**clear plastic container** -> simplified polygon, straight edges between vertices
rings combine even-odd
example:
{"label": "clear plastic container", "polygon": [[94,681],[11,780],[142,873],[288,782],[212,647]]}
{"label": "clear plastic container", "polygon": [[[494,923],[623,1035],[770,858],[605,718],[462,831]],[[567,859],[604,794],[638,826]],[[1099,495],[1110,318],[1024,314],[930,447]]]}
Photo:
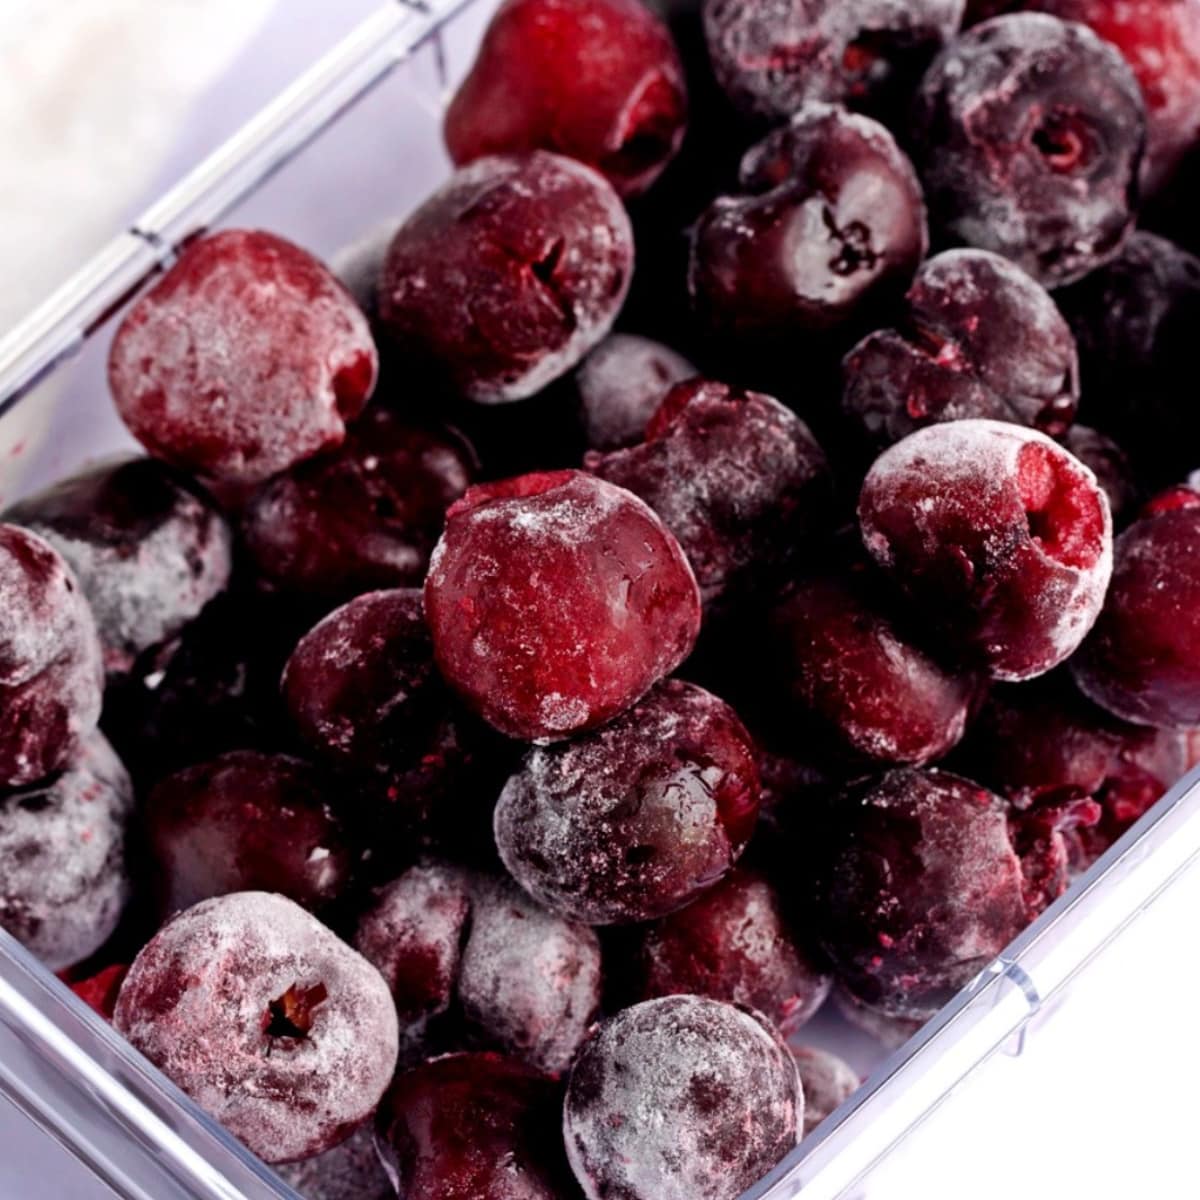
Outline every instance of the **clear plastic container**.
{"label": "clear plastic container", "polygon": [[[270,228],[326,257],[415,206],[449,170],[439,135],[443,101],[468,65],[495,0],[403,0],[383,6],[228,142],[139,217],[0,344],[0,502],[67,473],[86,461],[132,445],[106,394],[104,367],[113,316],[166,266],[185,239],[222,224]],[[1185,871],[1200,851],[1200,771],[1181,782],[1048,911],[903,1047],[889,1056],[829,1015],[821,1015],[802,1035],[847,1055],[868,1076],[863,1087],[742,1200],[786,1200],[802,1192],[806,1200],[874,1200],[880,1161],[998,1049],[1015,1047],[1090,961]],[[120,1196],[135,1200],[262,1200],[294,1197],[272,1172],[235,1142],[9,937],[0,931],[0,1093]]]}

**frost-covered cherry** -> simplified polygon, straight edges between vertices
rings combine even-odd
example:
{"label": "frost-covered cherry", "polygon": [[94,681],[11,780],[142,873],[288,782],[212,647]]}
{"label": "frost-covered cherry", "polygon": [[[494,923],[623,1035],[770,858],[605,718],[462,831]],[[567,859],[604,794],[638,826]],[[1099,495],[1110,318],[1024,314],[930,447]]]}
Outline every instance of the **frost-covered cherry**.
{"label": "frost-covered cherry", "polygon": [[399,352],[466,397],[483,404],[527,399],[569,370],[608,333],[626,295],[633,269],[633,232],[621,201],[603,176],[580,163],[542,150],[527,155],[485,157],[460,170],[401,226],[389,249],[380,289],[380,322]]}
{"label": "frost-covered cherry", "polygon": [[647,425],[669,390],[676,384],[700,374],[691,362],[667,346],[647,338],[625,333],[613,333],[597,346],[581,363],[575,374],[581,421],[588,448],[601,451],[609,451],[636,444],[643,440]]}
{"label": "frost-covered cherry", "polygon": [[818,574],[797,581],[770,613],[766,631],[767,672],[781,723],[792,735],[814,733],[822,751],[858,762],[922,764],[944,756],[962,737],[980,681],[969,672],[952,672],[902,632],[869,578],[849,570],[841,574]]}
{"label": "frost-covered cherry", "polygon": [[945,772],[902,769],[854,786],[831,808],[820,854],[816,855],[814,927],[841,983],[869,1007],[887,1016],[920,1019],[929,1017],[1007,945],[1036,916],[1026,898],[1023,864],[1011,839],[1007,805],[999,797],[962,778]]}
{"label": "frost-covered cherry", "polygon": [[376,1107],[393,1075],[398,1049],[397,1018],[385,981],[369,963],[299,906],[281,896],[262,892],[241,892],[205,901],[171,919],[138,954],[120,991],[114,1018],[115,1028],[206,1111],[266,1162],[280,1163],[317,1155],[346,1139]]}
{"label": "frost-covered cherry", "polygon": [[867,474],[859,500],[859,518],[867,550],[928,624],[956,651],[983,666],[994,678],[1017,681],[1045,673],[1073,653],[1098,617],[1112,569],[1112,524],[1108,504],[1092,473],[1067,451],[1039,433],[1007,423],[985,420],[962,420],[933,425],[912,434],[882,454]]}
{"label": "frost-covered cherry", "polygon": [[306,1200],[395,1200],[395,1193],[376,1150],[373,1122],[367,1121],[343,1142],[315,1156],[298,1162],[279,1165],[276,1169],[281,1178]]}
{"label": "frost-covered cherry", "polygon": [[806,101],[836,101],[882,113],[906,101],[909,91],[939,48],[957,31],[963,15],[964,0],[778,0],[751,3],[745,0],[704,0],[703,15],[709,53],[717,80],[742,111],[772,120],[786,119]]}
{"label": "frost-covered cherry", "polygon": [[114,337],[109,362],[109,382],[120,416],[151,454],[203,477],[234,485],[254,484],[344,439],[345,422],[359,414],[374,388],[378,363],[367,320],[335,277],[307,252],[277,236],[259,231],[225,230],[191,242],[161,280],[132,305]]}
{"label": "frost-covered cherry", "polygon": [[1091,700],[1121,719],[1139,724],[1178,728],[1200,726],[1200,507],[1189,504],[1152,513],[1135,522],[1117,539],[1112,583],[1096,626],[1071,666],[1078,686]]}
{"label": "frost-covered cherry", "polygon": [[233,751],[207,762],[188,767],[158,782],[144,806],[145,836],[153,858],[160,899],[166,914],[190,907],[202,900],[232,892],[270,889],[316,911],[335,901],[348,883],[353,856],[344,824],[328,802],[332,787],[309,764],[289,756],[248,751]]}
{"label": "frost-covered cherry", "polygon": [[228,582],[232,567],[232,536],[226,521],[208,496],[185,476],[151,458],[124,458],[95,466],[24,499],[8,511],[4,519],[32,530],[52,545],[70,566],[92,609],[103,648],[105,669],[110,674],[128,671],[139,655],[177,635]]}
{"label": "frost-covered cherry", "polygon": [[378,891],[371,907],[361,916],[353,944],[380,971],[392,989],[402,1026],[419,1035],[429,1019],[449,1015],[461,1037],[471,1044],[497,1049],[552,1075],[565,1071],[599,1008],[601,981],[600,946],[594,931],[555,916],[537,906],[511,881],[445,864],[429,863],[416,866]]}
{"label": "frost-covered cherry", "polygon": [[551,910],[589,925],[628,923],[658,918],[683,906],[726,874],[745,848],[757,816],[760,786],[752,741],[731,708],[702,688],[668,679],[621,716],[600,729],[570,741],[532,749],[503,790],[495,812],[496,842],[501,858],[517,882]]}
{"label": "frost-covered cherry", "polygon": [[1055,437],[1063,433],[1073,420],[1079,397],[1079,372],[1075,342],[1068,324],[1045,289],[1012,262],[987,250],[950,250],[928,260],[917,272],[898,326],[869,334],[844,360],[843,409],[874,446],[883,447],[930,423],[967,418],[990,418],[1031,426]]}
{"label": "frost-covered cherry", "polygon": [[134,803],[133,789],[127,772],[101,734],[93,731],[73,751],[59,773],[48,780],[0,795],[0,925],[55,971],[82,961],[98,950],[115,930],[131,891],[126,853],[127,832]]}
{"label": "frost-covered cherry", "polygon": [[785,915],[783,899],[764,875],[737,866],[726,878],[682,909],[644,928],[640,934],[638,950],[639,1000],[675,994],[704,995],[758,1011],[774,1023],[784,1037],[790,1036],[814,1015],[829,993],[830,978],[801,946]]}
{"label": "frost-covered cherry", "polygon": [[446,509],[463,494],[476,475],[474,451],[456,431],[407,424],[389,410],[375,405],[349,427],[344,445],[273,478],[255,493],[243,511],[241,527],[246,550],[261,579],[278,590],[339,600],[374,588],[419,586],[426,574],[430,555],[442,529]]}
{"label": "frost-covered cherry", "polygon": [[667,27],[640,0],[506,0],[493,15],[475,62],[447,109],[443,131],[452,157],[458,165],[488,155],[540,149],[554,151],[587,164],[606,176],[621,196],[631,196],[647,190],[680,147],[686,125],[687,99],[683,68]]}
{"label": "frost-covered cherry", "polygon": [[951,42],[926,73],[914,105],[913,140],[935,238],[989,249],[1008,257],[1049,288],[1077,281],[1117,253],[1133,227],[1138,197],[1138,177],[1145,141],[1145,108],[1136,80],[1116,49],[1083,25],[1037,12],[1001,16],[976,26]]}
{"label": "frost-covered cherry", "polygon": [[581,472],[560,471],[528,475],[473,488],[449,510],[445,533],[434,554],[423,594],[437,662],[446,679],[478,713],[503,733],[528,740],[561,738],[595,727],[625,710],[686,657],[695,642],[700,620],[700,597],[695,578],[675,537],[645,503],[627,491]]}
{"label": "frost-covered cherry", "polygon": [[892,1016],[866,1004],[843,986],[835,985],[832,995],[834,1005],[847,1022],[876,1040],[889,1051],[899,1048],[925,1024],[925,1018],[911,1018]]}
{"label": "frost-covered cherry", "polygon": [[91,609],[78,582],[59,553],[41,537],[12,525],[0,524],[0,788],[21,787],[43,778],[62,766],[82,739],[95,728],[100,715],[104,677],[102,651]]}
{"label": "frost-covered cherry", "polygon": [[700,996],[670,996],[633,1005],[601,1024],[582,1048],[571,1071],[563,1113],[568,1159],[588,1200],[734,1200],[768,1171],[796,1144],[803,1122],[804,1101],[794,1060],[776,1032],[759,1016],[732,1005]]}
{"label": "frost-covered cherry", "polygon": [[523,1064],[493,1053],[459,1053],[437,1058],[397,1075],[376,1117],[377,1146],[397,1194],[409,1200],[568,1200],[573,1191],[563,1151],[561,1090],[555,1082]]}
{"label": "frost-covered cherry", "polygon": [[799,1073],[805,1101],[803,1134],[806,1136],[858,1089],[861,1081],[856,1072],[842,1059],[829,1052],[814,1046],[795,1046],[792,1051]]}
{"label": "frost-covered cherry", "polygon": [[804,543],[830,522],[832,486],[826,457],[806,424],[773,397],[698,378],[672,387],[650,420],[643,443],[622,450],[588,456],[586,466],[599,477],[637,494],[656,512],[679,541],[695,573],[705,603],[710,606],[782,572],[802,552]]}

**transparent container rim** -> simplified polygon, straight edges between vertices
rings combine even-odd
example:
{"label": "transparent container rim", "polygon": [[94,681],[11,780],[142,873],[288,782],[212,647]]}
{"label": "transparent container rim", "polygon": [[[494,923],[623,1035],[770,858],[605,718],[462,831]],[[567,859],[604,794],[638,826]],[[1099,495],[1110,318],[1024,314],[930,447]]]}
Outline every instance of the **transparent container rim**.
{"label": "transparent container rim", "polygon": [[[1199,767],[1178,783],[1051,907],[899,1050],[843,1105],[742,1200],[789,1200],[803,1190],[804,1200],[834,1200],[860,1179],[977,1067],[1024,1030],[1096,956],[1200,856],[1200,771]],[[277,1177],[193,1103],[6,933],[0,930],[0,1092],[126,1200],[300,1200]],[[418,48],[439,37],[445,23],[477,0],[399,0],[383,5],[115,238],[0,342],[0,417],[20,403],[174,257],[185,242],[216,223]]]}

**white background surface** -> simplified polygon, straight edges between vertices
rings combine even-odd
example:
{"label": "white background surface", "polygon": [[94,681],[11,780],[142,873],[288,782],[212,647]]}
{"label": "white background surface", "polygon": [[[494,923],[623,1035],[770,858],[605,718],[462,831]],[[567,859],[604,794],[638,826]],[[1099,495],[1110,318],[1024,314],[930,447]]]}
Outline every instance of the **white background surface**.
{"label": "white background surface", "polygon": [[[134,0],[0,0],[0,305],[2,331],[119,227],[139,203],[225,136],[376,3],[372,0]],[[870,1200],[998,1200],[1002,1197],[1185,1200],[1200,1197],[1194,1093],[1200,1058],[1195,1001],[1200,994],[1195,914],[1200,913],[1200,874],[1194,871],[1086,974],[1065,1004],[1030,1037],[1022,1058],[998,1057],[964,1087],[860,1191]],[[7,1106],[0,1105],[0,1200],[84,1200],[107,1195]]]}

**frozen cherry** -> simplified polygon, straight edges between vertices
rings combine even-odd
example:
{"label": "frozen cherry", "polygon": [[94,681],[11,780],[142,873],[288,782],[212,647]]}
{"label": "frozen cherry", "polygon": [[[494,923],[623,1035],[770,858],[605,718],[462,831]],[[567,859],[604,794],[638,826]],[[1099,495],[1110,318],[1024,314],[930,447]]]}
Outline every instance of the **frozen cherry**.
{"label": "frozen cherry", "polygon": [[914,139],[935,236],[1002,253],[1050,288],[1074,282],[1116,254],[1133,225],[1139,168],[1145,139],[1145,110],[1136,82],[1119,53],[1084,26],[1037,13],[997,17],[962,34],[934,62],[921,85],[915,111]]}
{"label": "frozen cherry", "polygon": [[671,996],[634,1005],[601,1024],[581,1050],[570,1075],[563,1114],[569,1161],[588,1200],[734,1200],[781,1160],[796,1143],[802,1126],[804,1101],[794,1060],[773,1029],[761,1017],[729,1004],[700,996]]}
{"label": "frozen cherry", "polygon": [[309,253],[270,233],[229,229],[192,242],[165,276],[131,306],[114,338],[109,363],[109,383],[122,418],[150,453],[204,477],[230,484],[254,484],[344,439],[344,422],[359,414],[374,388],[378,360],[366,318],[334,276]]}
{"label": "frozen cherry", "polygon": [[1188,0],[1036,0],[1021,5],[1053,14],[1063,20],[1083,22],[1120,51],[1140,85],[1147,111],[1147,153],[1142,176],[1147,193],[1166,185],[1183,154],[1200,140],[1200,7]]}
{"label": "frozen cherry", "polygon": [[925,618],[957,650],[983,665],[995,678],[1016,681],[1045,673],[1074,652],[1098,616],[1112,569],[1112,527],[1107,502],[1092,473],[1059,445],[1031,430],[996,421],[966,420],[933,425],[914,433],[885,452],[868,472],[860,497],[859,516],[866,548]]}
{"label": "frozen cherry", "polygon": [[55,547],[70,567],[93,611],[104,652],[105,669],[111,674],[128,671],[141,653],[176,636],[227,583],[231,572],[232,544],[230,529],[210,499],[185,477],[151,458],[127,458],[92,468],[23,500],[8,511],[6,519],[31,529]]}
{"label": "frozen cherry", "polygon": [[104,1019],[111,1024],[119,990],[129,969],[128,963],[113,963],[91,975],[68,984],[72,991],[85,1003]]}
{"label": "frozen cherry", "polygon": [[887,1016],[927,1019],[1020,933],[1032,917],[1024,893],[1023,866],[1010,839],[1007,806],[999,797],[960,777],[943,772],[902,769],[850,789],[830,812],[823,853],[816,858],[816,930],[841,982],[869,1007]]}
{"label": "frozen cherry", "polygon": [[1133,513],[1141,491],[1128,456],[1120,446],[1109,437],[1087,426],[1075,424],[1061,438],[1063,444],[1075,457],[1092,471],[1108,500],[1114,523],[1121,526]]}
{"label": "frozen cherry", "polygon": [[636,444],[642,440],[649,421],[672,385],[700,374],[687,359],[660,343],[630,334],[614,333],[598,345],[578,367],[575,377],[582,423],[588,447],[601,451],[609,451]]}
{"label": "frozen cherry", "polygon": [[449,1200],[453,1197],[494,1200],[568,1200],[572,1190],[562,1148],[560,1090],[554,1082],[528,1067],[495,1053],[445,1055],[398,1075],[377,1115],[377,1144],[396,1192],[407,1200]]}
{"label": "frozen cherry", "polygon": [[507,0],[494,14],[474,65],[451,102],[445,117],[445,140],[455,163],[462,164],[492,154],[548,149],[585,163],[602,173],[623,197],[646,191],[678,150],[686,126],[687,100],[682,64],[666,26],[638,0]]}
{"label": "frozen cherry", "polygon": [[600,945],[593,930],[570,923],[539,908],[510,881],[446,865],[418,865],[379,891],[374,903],[360,919],[354,946],[378,968],[393,990],[402,1026],[414,1027],[447,1013],[462,1025],[467,1041],[502,1051],[553,1075],[565,1071],[599,1008],[601,977]]}
{"label": "frozen cherry", "polygon": [[241,522],[245,545],[259,576],[281,590],[344,599],[374,588],[419,586],[426,573],[430,554],[441,532],[446,509],[463,494],[475,475],[474,453],[457,432],[407,425],[388,410],[375,406],[351,426],[340,449],[302,464],[266,483],[248,503]]}
{"label": "frozen cherry", "polygon": [[680,544],[648,506],[629,492],[581,472],[561,471],[529,475],[473,488],[449,510],[445,533],[433,556],[424,596],[437,662],[447,680],[499,731],[525,739],[555,739],[595,727],[626,709],[685,658],[694,644],[700,622],[700,595]]}
{"label": "frozen cherry", "polygon": [[395,1193],[376,1150],[373,1123],[367,1121],[343,1142],[320,1154],[299,1162],[279,1165],[277,1172],[286,1184],[307,1200],[395,1200]]}
{"label": "frozen cherry", "polygon": [[507,782],[495,811],[496,842],[502,859],[518,883],[551,910],[587,924],[627,923],[655,919],[683,906],[725,874],[741,854],[754,828],[760,789],[753,744],[732,710],[715,696],[693,685],[670,679],[624,714],[599,730],[569,742],[530,749],[520,770]]}
{"label": "frozen cherry", "polygon": [[1200,432],[1200,419],[1186,382],[1191,372],[1195,331],[1200,324],[1200,261],[1163,238],[1137,231],[1114,260],[1081,283],[1059,294],[1059,301],[1076,334],[1081,357],[1085,419],[1117,440],[1144,473],[1166,484],[1197,465],[1191,448]]}
{"label": "frozen cherry", "polygon": [[43,778],[62,766],[80,741],[96,726],[101,708],[104,675],[101,649],[92,612],[80,587],[61,555],[42,538],[15,526],[0,524],[0,788],[22,786]]}
{"label": "frozen cherry", "polygon": [[400,352],[470,399],[486,404],[528,398],[572,368],[607,334],[623,302],[633,270],[633,232],[621,202],[606,180],[588,167],[555,154],[539,151],[526,155],[487,157],[461,169],[398,230],[389,250],[380,291],[380,320]]}
{"label": "frozen cherry", "polygon": [[809,576],[794,585],[770,615],[766,641],[768,672],[782,708],[781,719],[792,735],[810,733],[816,745],[857,762],[922,764],[944,756],[961,738],[980,683],[968,673],[953,673],[902,633],[861,572]]}
{"label": "frozen cherry", "polygon": [[869,1035],[887,1049],[892,1050],[899,1048],[925,1025],[925,1018],[910,1018],[891,1016],[865,1004],[844,987],[835,985],[832,995],[836,1008],[849,1024]]}
{"label": "frozen cherry", "polygon": [[282,894],[315,910],[336,900],[348,881],[352,857],[342,823],[329,805],[324,784],[308,764],[288,756],[235,751],[167,777],[155,787],[148,800],[144,817],[164,911],[170,914],[208,898],[238,891],[268,890]]}
{"label": "frozen cherry", "polygon": [[376,1108],[391,1078],[397,1057],[397,1018],[385,982],[370,964],[300,907],[281,896],[260,892],[241,892],[205,901],[171,919],[138,954],[120,991],[114,1018],[116,1029],[189,1096],[265,1162],[280,1163],[316,1155],[344,1140]]}
{"label": "frozen cherry", "polygon": [[843,408],[872,444],[883,447],[930,423],[966,418],[991,418],[1031,426],[1053,436],[1061,435],[1073,421],[1080,393],[1076,346],[1069,327],[1048,293],[1013,263],[988,251],[966,249],[944,252],[923,264],[906,298],[906,307],[899,326],[872,333],[845,358]]}
{"label": "frozen cherry", "polygon": [[1081,697],[1068,680],[1056,674],[1034,684],[994,689],[963,747],[963,759],[974,776],[1022,807],[1093,797],[1107,809],[1145,809],[1185,772],[1189,764],[1187,738],[1180,732],[1133,726],[1116,720]]}
{"label": "frozen cherry", "polygon": [[826,457],[804,422],[772,397],[699,379],[672,387],[650,421],[643,444],[586,459],[588,467],[600,477],[640,496],[662,519],[686,552],[707,605],[746,588],[748,581],[761,586],[764,576],[779,575],[803,549],[804,542],[830,520],[831,484]]}
{"label": "frozen cherry", "polygon": [[1189,504],[1136,520],[1117,540],[1112,582],[1096,627],[1072,663],[1075,680],[1088,697],[1119,718],[1139,724],[1178,727],[1200,726],[1200,508]]}
{"label": "frozen cherry", "polygon": [[959,28],[965,0],[776,0],[752,3],[741,0],[704,0],[704,25],[713,69],[722,87],[742,111],[774,120],[787,118],[808,100],[838,101],[880,112],[903,102],[933,55]]}
{"label": "frozen cherry", "polygon": [[795,1046],[792,1051],[799,1073],[805,1101],[803,1134],[806,1136],[859,1088],[860,1080],[856,1072],[842,1059],[822,1049],[812,1046]]}
{"label": "frozen cherry", "polygon": [[756,1010],[771,1020],[786,1038],[813,1016],[828,995],[830,980],[802,948],[784,916],[782,899],[764,875],[738,867],[688,906],[645,928],[639,937],[639,1000],[675,994],[703,995]]}
{"label": "frozen cherry", "polygon": [[825,104],[810,104],[744,156],[739,174],[744,195],[719,197],[700,218],[692,232],[688,287],[703,327],[728,339],[753,338],[777,343],[796,336],[849,327],[857,330],[907,287],[927,247],[924,203],[913,167],[882,124]]}
{"label": "frozen cherry", "polygon": [[87,958],[104,944],[115,929],[130,893],[125,841],[134,800],[130,778],[103,736],[94,731],[79,744],[55,777],[0,796],[0,925],[53,970],[61,970]]}

